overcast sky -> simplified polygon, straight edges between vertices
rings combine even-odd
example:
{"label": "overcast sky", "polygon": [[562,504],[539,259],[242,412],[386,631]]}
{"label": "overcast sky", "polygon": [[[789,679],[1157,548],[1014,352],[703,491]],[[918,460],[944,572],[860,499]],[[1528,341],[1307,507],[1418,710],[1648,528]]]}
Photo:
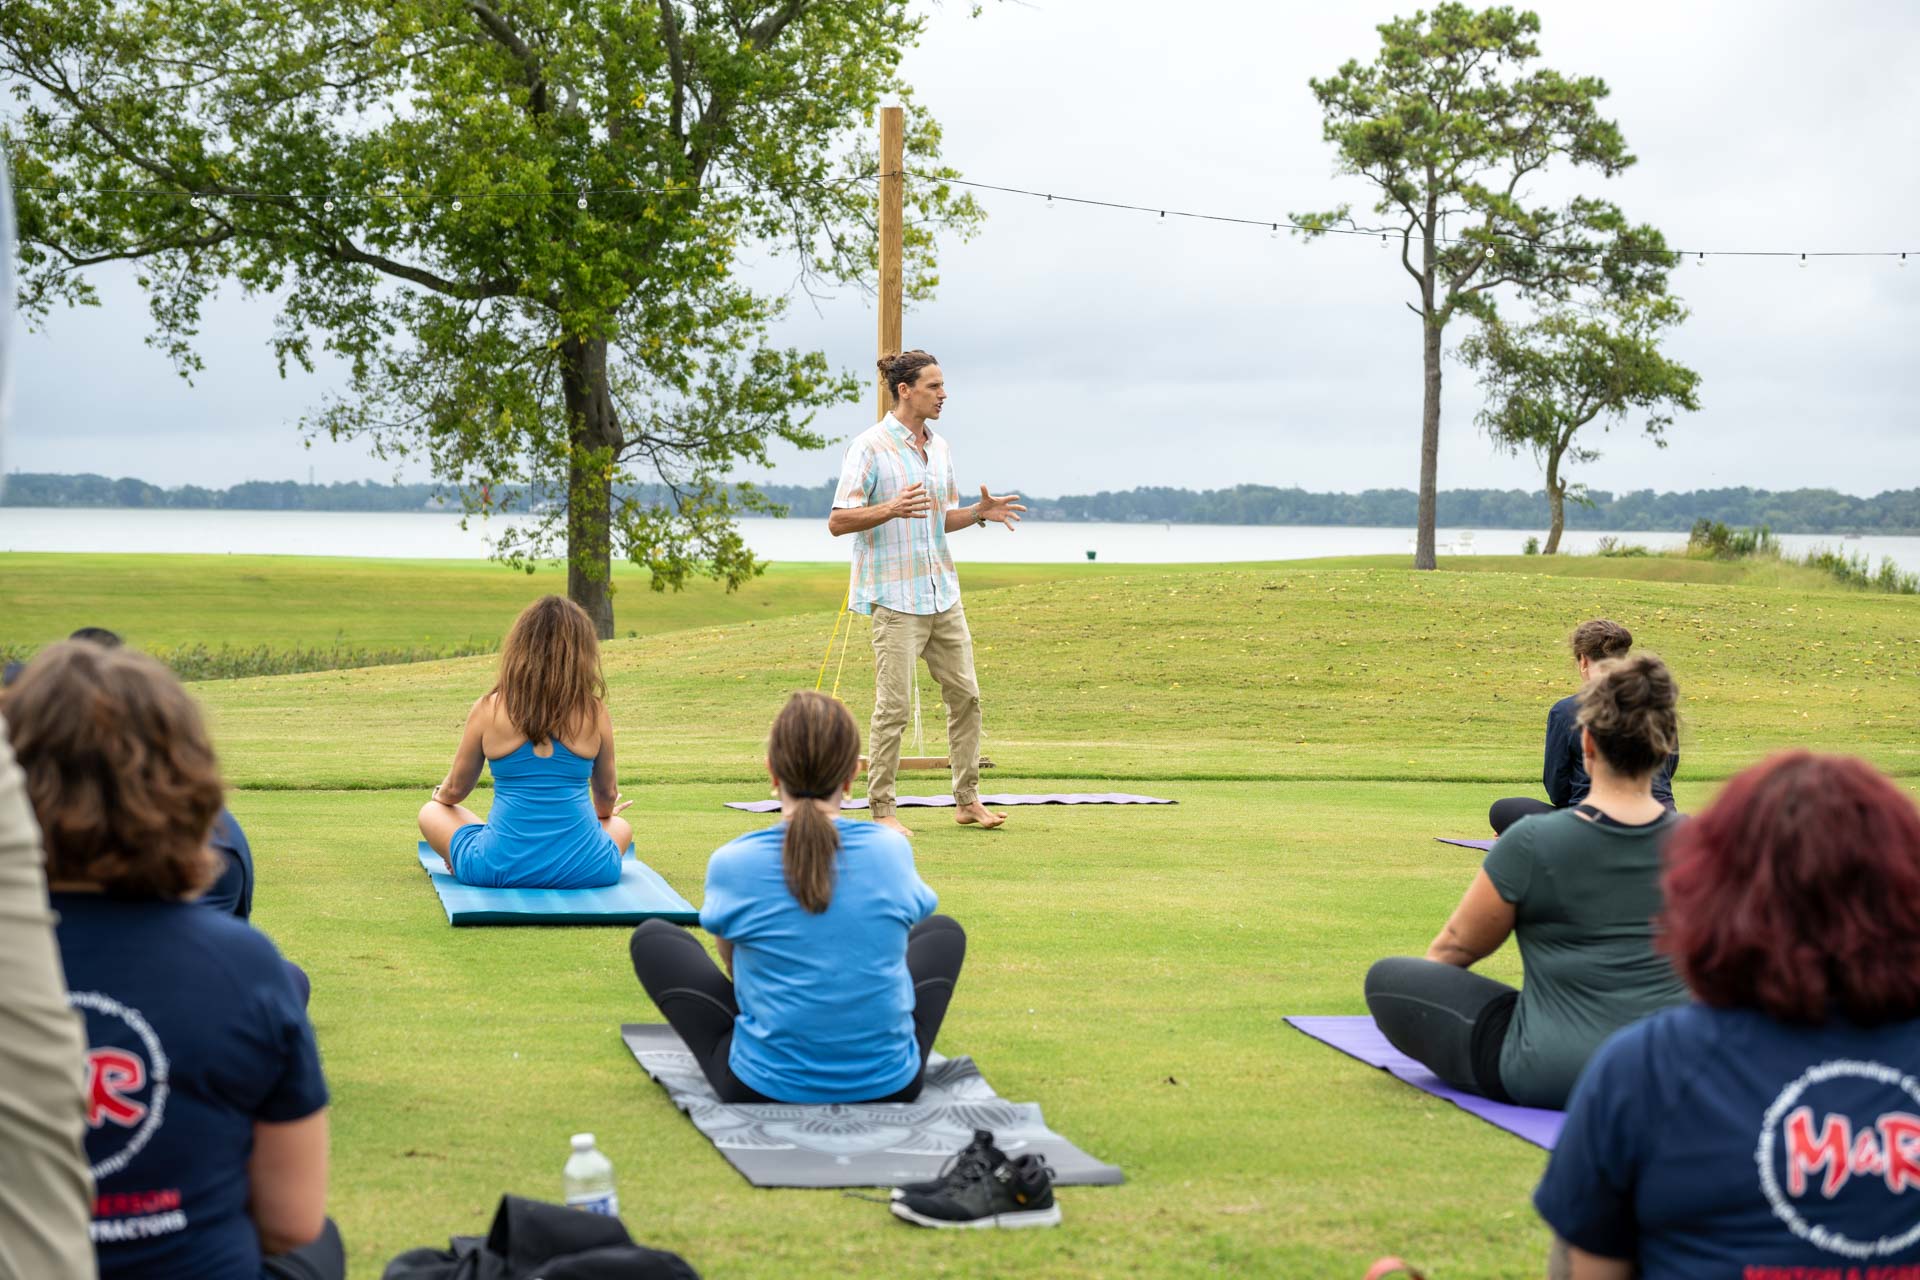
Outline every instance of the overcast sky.
{"label": "overcast sky", "polygon": [[[1862,495],[1920,484],[1920,183],[1911,134],[1920,113],[1920,6],[1877,3],[1588,3],[1541,3],[1543,66],[1602,77],[1637,166],[1612,181],[1581,174],[1579,188],[1612,199],[1683,249],[1913,250],[1907,270],[1882,260],[1711,259],[1676,273],[1676,289],[1694,312],[1669,349],[1702,373],[1702,412],[1680,419],[1664,452],[1630,430],[1600,437],[1605,456],[1575,475],[1605,490],[1826,486]],[[1068,207],[981,192],[990,219],[973,242],[943,248],[941,297],[907,315],[907,342],[940,356],[952,395],[945,419],[962,482],[1050,495],[1158,484],[1210,487],[1247,482],[1343,491],[1416,484],[1421,393],[1418,320],[1405,309],[1411,283],[1376,241],[1272,239],[1265,231]],[[1307,79],[1378,51],[1377,25],[1412,3],[1269,4],[1246,0],[1032,0],[994,4],[977,20],[949,0],[906,68],[920,98],[945,125],[947,160],[976,181],[1263,219],[1372,198],[1363,180],[1337,178]],[[280,381],[265,343],[274,304],[228,292],[209,311],[201,344],[208,370],[189,388],[145,345],[146,303],[127,273],[100,274],[103,309],[64,313],[21,345],[7,469],[131,474],[162,484],[392,477],[392,470],[351,445],[303,447],[292,423],[332,385],[329,373]],[[1440,486],[1539,487],[1535,461],[1496,456],[1472,423],[1479,401],[1470,373],[1448,362]],[[852,291],[817,310],[802,302],[777,334],[862,371],[872,368],[872,306]],[[783,456],[772,479],[813,484],[837,470],[837,453]],[[866,403],[839,411],[828,432],[843,437],[872,421]]]}

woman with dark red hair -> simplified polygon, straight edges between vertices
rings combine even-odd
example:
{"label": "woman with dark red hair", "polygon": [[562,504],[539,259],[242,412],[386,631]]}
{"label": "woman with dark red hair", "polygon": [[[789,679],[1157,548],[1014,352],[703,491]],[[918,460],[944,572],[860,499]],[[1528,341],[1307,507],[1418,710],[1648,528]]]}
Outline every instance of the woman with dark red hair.
{"label": "woman with dark red hair", "polygon": [[1533,1199],[1556,1236],[1551,1274],[1585,1280],[1714,1276],[1904,1276],[1920,1274],[1920,979],[1920,812],[1893,784],[1860,761],[1798,752],[1774,758],[1736,777],[1711,808],[1680,828],[1669,846],[1661,940],[1698,1002],[1661,1012],[1615,1035],[1594,1057],[1576,1087],[1560,1142]]}

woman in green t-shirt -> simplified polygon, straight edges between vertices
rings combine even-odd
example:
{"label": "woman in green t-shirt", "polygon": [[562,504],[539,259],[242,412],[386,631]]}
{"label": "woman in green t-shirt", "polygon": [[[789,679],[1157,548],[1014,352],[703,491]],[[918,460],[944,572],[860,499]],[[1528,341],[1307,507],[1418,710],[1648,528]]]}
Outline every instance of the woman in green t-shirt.
{"label": "woman in green t-shirt", "polygon": [[[1596,664],[1579,696],[1576,721],[1591,789],[1583,803],[1517,823],[1501,836],[1424,958],[1394,957],[1376,962],[1365,979],[1366,1003],[1387,1040],[1456,1088],[1530,1106],[1562,1108],[1586,1060],[1612,1032],[1660,1008],[1686,1002],[1687,993],[1668,960],[1652,948],[1653,920],[1660,910],[1661,849],[1680,818],[1653,795],[1653,778],[1678,743],[1677,685],[1659,658],[1642,655]],[[1471,972],[1470,966],[1498,949],[1511,934],[1517,938],[1526,979],[1521,990]]]}

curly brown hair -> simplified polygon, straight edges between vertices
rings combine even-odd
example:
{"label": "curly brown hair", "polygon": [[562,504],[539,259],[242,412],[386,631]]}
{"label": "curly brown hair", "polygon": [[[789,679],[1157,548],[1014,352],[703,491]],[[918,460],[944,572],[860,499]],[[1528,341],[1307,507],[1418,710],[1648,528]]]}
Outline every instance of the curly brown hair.
{"label": "curly brown hair", "polygon": [[146,655],[70,640],[44,649],[8,690],[3,705],[11,744],[27,779],[28,793],[42,834],[49,881],[86,881],[120,897],[187,898],[210,883],[220,866],[207,841],[223,803],[223,785],[199,709],[172,673]]}

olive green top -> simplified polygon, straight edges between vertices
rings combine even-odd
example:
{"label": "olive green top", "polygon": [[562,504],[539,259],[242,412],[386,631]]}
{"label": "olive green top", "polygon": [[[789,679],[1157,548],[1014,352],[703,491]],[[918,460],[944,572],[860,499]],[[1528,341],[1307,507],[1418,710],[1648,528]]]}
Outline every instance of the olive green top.
{"label": "olive green top", "polygon": [[1659,884],[1662,846],[1682,819],[1671,811],[1647,825],[1627,826],[1569,809],[1522,818],[1497,841],[1482,865],[1500,896],[1515,907],[1515,934],[1524,966],[1524,982],[1499,1058],[1501,1083],[1515,1101],[1531,1106],[1563,1108],[1586,1061],[1612,1032],[1662,1008],[1687,1002],[1690,996],[1666,957],[1653,949],[1653,922],[1663,906]]}

